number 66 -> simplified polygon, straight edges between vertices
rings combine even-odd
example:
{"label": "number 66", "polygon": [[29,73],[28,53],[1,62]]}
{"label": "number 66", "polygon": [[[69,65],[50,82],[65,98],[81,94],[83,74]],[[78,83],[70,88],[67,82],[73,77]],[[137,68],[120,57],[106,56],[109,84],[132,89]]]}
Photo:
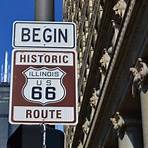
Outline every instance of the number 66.
{"label": "number 66", "polygon": [[[36,87],[32,87],[32,99],[37,100],[43,99],[41,98],[44,97],[44,96],[42,96],[43,92],[42,87],[34,86]],[[48,100],[54,100],[56,97],[56,92],[55,94],[56,88],[54,87],[46,87],[45,91],[45,98]]]}

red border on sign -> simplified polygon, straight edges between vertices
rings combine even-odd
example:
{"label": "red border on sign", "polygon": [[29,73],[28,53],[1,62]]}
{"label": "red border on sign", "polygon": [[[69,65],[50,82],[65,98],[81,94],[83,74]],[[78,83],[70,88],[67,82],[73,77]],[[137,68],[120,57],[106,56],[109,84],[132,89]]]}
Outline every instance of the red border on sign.
{"label": "red border on sign", "polygon": [[[35,49],[15,49],[14,51],[13,49],[12,60],[12,73],[11,71],[12,77],[11,81],[10,94],[9,114],[9,122],[13,124],[39,124],[43,122],[44,121],[21,121],[15,120],[14,107],[33,107],[31,106],[38,107],[64,107],[73,107],[74,111],[73,110],[74,117],[72,121],[45,121],[45,123],[54,124],[56,123],[61,124],[69,124],[73,125],[77,124],[77,99],[78,101],[77,92],[77,56],[76,51],[72,50],[55,50]],[[22,95],[22,89],[25,83],[25,78],[22,72],[30,66],[37,68],[46,67],[50,69],[51,68],[58,67],[63,70],[66,74],[63,79],[63,85],[65,86],[66,90],[66,95],[64,99],[62,101],[54,103],[49,103],[45,105],[40,105],[42,104],[30,102],[24,99]],[[30,54],[34,52],[49,53],[72,53],[73,57],[73,66],[67,66],[59,65],[61,66],[55,65],[41,65],[43,64],[37,65],[16,65],[16,53],[20,53],[18,52],[23,53],[30,53]]]}

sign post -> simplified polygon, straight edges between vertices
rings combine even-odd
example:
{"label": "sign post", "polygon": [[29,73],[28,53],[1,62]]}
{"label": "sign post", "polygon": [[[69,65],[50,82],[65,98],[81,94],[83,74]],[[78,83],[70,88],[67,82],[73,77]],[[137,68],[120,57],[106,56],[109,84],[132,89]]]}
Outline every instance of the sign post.
{"label": "sign post", "polygon": [[56,124],[54,123],[63,124],[76,124],[77,122],[77,73],[77,58],[75,50],[56,50],[58,51],[53,50],[35,49],[14,49],[12,56],[12,75],[11,84],[10,107],[10,113],[9,119],[10,123],[19,124],[34,124],[45,123]]}

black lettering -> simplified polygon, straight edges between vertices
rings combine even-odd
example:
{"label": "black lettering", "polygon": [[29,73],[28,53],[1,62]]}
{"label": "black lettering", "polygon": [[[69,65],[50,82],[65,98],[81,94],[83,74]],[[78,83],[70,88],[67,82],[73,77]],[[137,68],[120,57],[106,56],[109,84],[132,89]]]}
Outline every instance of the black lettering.
{"label": "black lettering", "polygon": [[27,62],[30,62],[30,55],[27,55]]}
{"label": "black lettering", "polygon": [[47,118],[48,114],[48,110],[41,110],[41,117],[43,118]]}
{"label": "black lettering", "polygon": [[54,100],[56,97],[55,89],[56,91],[55,87],[46,87],[46,91],[44,92],[46,92],[45,97],[47,100]]}
{"label": "black lettering", "polygon": [[54,55],[52,57],[52,63],[57,63],[58,61],[57,62],[57,57],[58,56]]}
{"label": "black lettering", "polygon": [[45,55],[38,55],[39,59],[40,64],[42,61],[42,57]]}
{"label": "black lettering", "polygon": [[36,86],[32,87],[32,94],[31,92],[32,96],[32,99],[36,100],[40,100],[42,97],[42,91],[41,93],[42,89],[41,87],[36,87],[38,86],[34,87]]}
{"label": "black lettering", "polygon": [[37,78],[37,83],[36,81],[37,85],[42,85],[42,80],[38,80]]}
{"label": "black lettering", "polygon": [[62,37],[64,41],[67,42],[67,29],[65,29],[65,33],[63,33],[61,29],[57,30],[60,31],[58,33],[59,37],[58,38],[58,42],[61,42]]}
{"label": "black lettering", "polygon": [[31,62],[35,63],[37,60],[36,59],[36,55],[32,55],[31,57],[31,59],[32,57]]}
{"label": "black lettering", "polygon": [[63,61],[64,63],[68,63],[68,56],[66,55],[63,56]]}
{"label": "black lettering", "polygon": [[56,35],[57,33],[55,28],[54,30],[54,42],[56,42],[56,37],[57,39]]}
{"label": "black lettering", "polygon": [[26,55],[20,55],[20,62],[26,62]]}
{"label": "black lettering", "polygon": [[22,28],[22,36],[21,41],[25,41],[23,42],[28,41],[30,40],[30,29],[28,28]]}
{"label": "black lettering", "polygon": [[[46,82],[46,86],[50,86],[51,84],[51,80],[47,80]],[[49,76],[49,73],[48,74]]]}
{"label": "black lettering", "polygon": [[39,35],[38,31],[40,31],[40,28],[33,28],[33,40],[34,42],[38,42],[42,41],[38,38],[36,38],[40,36]]}
{"label": "black lettering", "polygon": [[46,28],[43,32],[43,37],[44,41],[49,42],[51,41],[52,37],[51,35],[45,33],[49,32],[50,34],[51,30],[50,28]]}
{"label": "black lettering", "polygon": [[51,114],[51,118],[55,117],[54,116],[54,114],[55,110],[49,110],[49,111]]}
{"label": "black lettering", "polygon": [[57,110],[56,118],[62,119],[61,118],[61,110]]}
{"label": "black lettering", "polygon": [[50,56],[49,55],[45,55],[44,60],[47,64],[48,63],[50,62]]}
{"label": "black lettering", "polygon": [[32,118],[32,111],[30,110],[26,110],[26,118]]}
{"label": "black lettering", "polygon": [[39,110],[34,110],[33,114],[34,118],[39,118],[40,113]]}

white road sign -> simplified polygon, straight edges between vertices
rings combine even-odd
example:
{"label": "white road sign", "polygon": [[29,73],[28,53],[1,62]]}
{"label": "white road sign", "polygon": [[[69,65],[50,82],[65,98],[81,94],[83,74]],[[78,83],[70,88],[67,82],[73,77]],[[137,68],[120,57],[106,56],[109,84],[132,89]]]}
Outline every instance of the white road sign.
{"label": "white road sign", "polygon": [[26,79],[26,82],[22,90],[23,97],[29,101],[37,103],[44,105],[50,103],[58,102],[65,98],[66,92],[66,90],[63,84],[63,78],[66,73],[58,67],[52,68],[50,69],[45,67],[39,68],[29,67],[29,68],[22,72]]}
{"label": "white road sign", "polygon": [[73,125],[77,123],[77,56],[75,50],[58,50],[32,49],[14,49],[12,55],[12,74],[10,94],[9,121],[13,124],[39,124],[43,122],[53,124],[57,123],[60,124],[69,124]]}
{"label": "white road sign", "polygon": [[35,22],[27,21],[15,21],[13,25],[13,30],[12,45],[14,48],[23,47],[28,48],[26,47],[47,48],[53,48],[72,49],[76,49],[76,26],[74,23],[70,22],[45,22],[33,21]]}

